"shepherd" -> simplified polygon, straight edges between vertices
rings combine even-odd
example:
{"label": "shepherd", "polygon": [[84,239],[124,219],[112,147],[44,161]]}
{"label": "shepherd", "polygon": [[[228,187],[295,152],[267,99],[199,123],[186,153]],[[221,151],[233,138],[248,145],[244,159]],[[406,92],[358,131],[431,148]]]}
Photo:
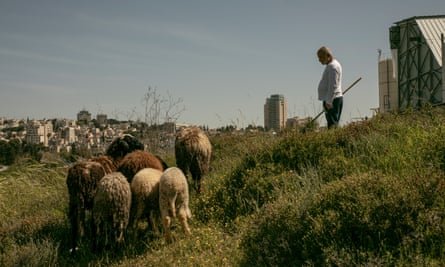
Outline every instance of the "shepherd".
{"label": "shepherd", "polygon": [[317,52],[318,59],[321,64],[326,66],[324,70],[318,86],[318,98],[323,104],[323,108],[327,122],[328,129],[338,127],[340,121],[343,105],[342,78],[342,65],[334,57],[330,49],[326,46],[322,46]]}

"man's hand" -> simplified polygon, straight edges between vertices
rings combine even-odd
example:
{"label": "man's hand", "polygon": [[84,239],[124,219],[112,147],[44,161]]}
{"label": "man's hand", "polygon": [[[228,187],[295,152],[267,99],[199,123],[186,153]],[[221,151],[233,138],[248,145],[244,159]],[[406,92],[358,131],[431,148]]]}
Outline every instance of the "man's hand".
{"label": "man's hand", "polygon": [[330,110],[333,106],[332,103],[325,103],[325,106],[326,110]]}

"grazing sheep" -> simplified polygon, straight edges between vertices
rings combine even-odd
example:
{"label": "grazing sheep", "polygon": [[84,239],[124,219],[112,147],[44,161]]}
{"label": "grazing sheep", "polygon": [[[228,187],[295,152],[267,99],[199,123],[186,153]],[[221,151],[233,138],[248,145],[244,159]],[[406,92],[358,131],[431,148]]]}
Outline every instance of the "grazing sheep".
{"label": "grazing sheep", "polygon": [[188,127],[176,134],[175,147],[176,165],[183,171],[186,176],[190,171],[194,183],[194,187],[198,193],[201,192],[201,179],[208,173],[212,150],[211,144],[208,138],[200,128],[196,127]]}
{"label": "grazing sheep", "polygon": [[136,235],[139,221],[143,215],[147,217],[149,223],[154,231],[157,232],[157,225],[156,221],[159,220],[160,215],[159,212],[159,184],[162,171],[152,168],[145,168],[136,173],[131,183],[132,201],[129,226],[133,230],[134,236]]}
{"label": "grazing sheep", "polygon": [[162,171],[167,168],[167,164],[159,157],[152,154],[144,151],[138,150],[139,151],[134,151],[126,155],[122,160],[118,167],[117,171],[121,172],[127,179],[130,185],[135,174],[139,171],[144,168],[153,168]]}
{"label": "grazing sheep", "polygon": [[167,242],[171,243],[173,239],[170,228],[171,227],[172,219],[178,217],[184,231],[187,235],[191,234],[187,219],[192,217],[189,207],[189,195],[187,179],[181,169],[175,167],[171,167],[165,170],[160,179],[159,188],[159,206],[164,229],[165,238]]}
{"label": "grazing sheep", "polygon": [[109,248],[115,248],[124,241],[124,233],[127,227],[129,220],[132,196],[130,186],[125,176],[118,172],[112,172],[114,173],[107,174],[101,179],[97,187],[97,191],[94,200],[92,215],[92,232],[93,250],[97,251],[98,249]]}
{"label": "grazing sheep", "polygon": [[71,226],[71,251],[75,253],[80,239],[84,234],[85,216],[86,211],[92,209],[93,204],[93,200],[99,180],[106,174],[115,171],[119,162],[126,154],[135,150],[143,149],[144,145],[131,135],[124,135],[115,139],[107,148],[106,155],[77,163],[72,166],[68,171],[66,182],[69,194],[69,211],[68,215]]}
{"label": "grazing sheep", "polygon": [[72,252],[76,252],[78,239],[84,235],[85,211],[92,209],[94,195],[99,181],[105,174],[104,168],[97,162],[91,161],[83,161],[85,162],[80,162],[74,165],[68,170],[67,183],[69,195],[69,212],[68,216],[70,220],[72,233]]}
{"label": "grazing sheep", "polygon": [[100,156],[89,159],[91,161],[99,163],[104,169],[105,173],[110,173],[116,171],[117,167],[117,163],[112,157],[105,155],[104,156]]}
{"label": "grazing sheep", "polygon": [[124,158],[127,154],[136,150],[142,150],[144,149],[144,145],[134,137],[132,135],[126,134],[122,136],[117,138],[109,145],[105,154],[110,156],[114,159],[120,159]]}

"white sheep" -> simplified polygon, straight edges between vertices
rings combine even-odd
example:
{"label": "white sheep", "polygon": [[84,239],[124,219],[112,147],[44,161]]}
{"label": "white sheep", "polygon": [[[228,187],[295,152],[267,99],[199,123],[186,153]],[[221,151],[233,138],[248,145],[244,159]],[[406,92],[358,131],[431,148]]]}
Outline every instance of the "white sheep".
{"label": "white sheep", "polygon": [[131,204],[131,192],[130,185],[124,175],[119,172],[114,172],[105,175],[99,182],[94,199],[92,214],[92,231],[93,249],[95,250],[107,247],[115,248],[115,245],[121,245],[124,239],[124,233],[128,224],[129,220]]}
{"label": "white sheep", "polygon": [[132,201],[129,226],[136,236],[139,221],[142,216],[147,216],[148,222],[153,230],[157,233],[158,225],[157,220],[158,222],[160,216],[159,211],[159,184],[162,173],[160,170],[152,168],[144,168],[136,173],[131,182]]}
{"label": "white sheep", "polygon": [[172,219],[178,217],[185,234],[190,235],[191,233],[187,220],[191,218],[192,216],[189,206],[189,193],[187,180],[183,172],[178,167],[171,167],[165,170],[160,179],[159,190],[159,204],[164,230],[165,237],[167,242],[171,243],[173,239],[170,228],[171,227]]}

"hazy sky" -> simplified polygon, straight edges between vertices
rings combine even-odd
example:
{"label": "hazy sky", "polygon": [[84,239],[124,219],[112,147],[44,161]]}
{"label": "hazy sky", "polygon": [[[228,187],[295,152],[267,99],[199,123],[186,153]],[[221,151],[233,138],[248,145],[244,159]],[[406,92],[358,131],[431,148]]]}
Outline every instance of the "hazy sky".
{"label": "hazy sky", "polygon": [[[353,1],[283,0],[181,0],[143,1],[101,0],[0,0],[0,117],[17,118],[76,118],[76,114],[83,109],[90,111],[94,117],[99,113],[107,113],[109,118],[143,120],[144,106],[142,100],[150,85],[162,96],[182,99],[185,108],[177,122],[216,127],[235,124],[240,127],[264,124],[263,108],[266,98],[273,94],[283,94],[288,101],[289,117],[314,116],[320,112],[321,105],[317,98],[317,86],[324,67],[317,61],[316,52],[321,45],[328,45],[343,66],[343,83],[344,89],[358,78],[363,78],[345,97],[342,124],[359,117],[372,116],[371,108],[378,107],[377,50],[382,49],[384,54],[389,54],[389,28],[396,22],[414,16],[445,15],[444,0]],[[319,123],[325,124],[322,116]]]}

